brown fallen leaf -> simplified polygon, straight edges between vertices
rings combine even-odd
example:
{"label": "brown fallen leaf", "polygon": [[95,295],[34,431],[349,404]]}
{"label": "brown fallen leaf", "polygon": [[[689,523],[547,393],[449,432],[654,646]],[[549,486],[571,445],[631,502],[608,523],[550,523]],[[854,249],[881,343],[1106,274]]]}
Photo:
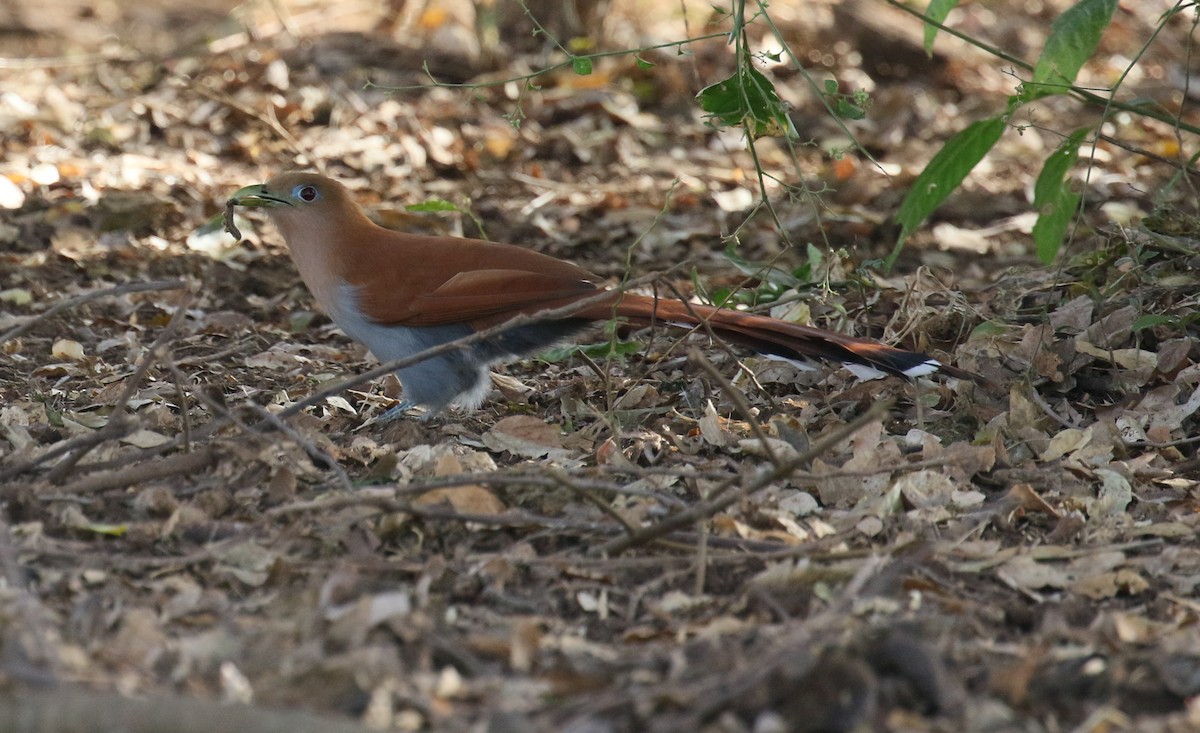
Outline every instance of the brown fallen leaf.
{"label": "brown fallen leaf", "polygon": [[[477,483],[467,485],[434,489],[421,495],[413,500],[414,506],[432,506],[446,503],[457,511],[466,514],[494,515],[503,513],[507,508],[493,492]],[[463,467],[457,456],[451,453],[446,453],[439,458],[434,472],[436,476],[449,476],[463,473]]]}
{"label": "brown fallen leaf", "polygon": [[483,434],[482,441],[489,449],[498,452],[504,451],[527,458],[539,458],[565,455],[562,445],[562,436],[558,427],[551,425],[532,415],[518,415],[502,419],[490,430]]}

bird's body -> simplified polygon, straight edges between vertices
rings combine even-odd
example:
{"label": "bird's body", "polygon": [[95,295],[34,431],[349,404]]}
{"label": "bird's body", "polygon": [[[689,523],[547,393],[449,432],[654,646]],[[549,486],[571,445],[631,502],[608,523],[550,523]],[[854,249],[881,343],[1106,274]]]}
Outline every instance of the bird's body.
{"label": "bird's body", "polygon": [[[691,327],[703,321],[718,335],[773,356],[799,360],[814,358],[867,367],[885,373],[914,377],[940,371],[951,376],[974,378],[970,373],[944,365],[922,354],[762,316],[616,291],[603,291],[600,278],[574,264],[516,246],[454,237],[422,236],[385,229],[370,221],[339,182],[313,173],[287,172],[236,193],[230,205],[264,206],[281,233],[305,283],[327,315],[348,335],[364,344],[384,363],[505,323],[521,314],[530,315],[592,299],[569,317],[530,322],[460,349],[438,355],[397,371],[407,401],[437,411],[452,403],[473,409],[488,392],[488,366],[540,350],[562,341],[593,322],[618,318],[639,326],[655,323]],[[612,297],[596,299],[601,292],[610,292]]]}

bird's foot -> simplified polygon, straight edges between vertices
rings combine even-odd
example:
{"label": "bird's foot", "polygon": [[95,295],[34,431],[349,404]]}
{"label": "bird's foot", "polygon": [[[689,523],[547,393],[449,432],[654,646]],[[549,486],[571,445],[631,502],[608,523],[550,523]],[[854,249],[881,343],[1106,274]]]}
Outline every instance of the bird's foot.
{"label": "bird's foot", "polygon": [[[369,426],[373,426],[385,424],[406,417],[408,412],[419,409],[415,404],[407,400],[402,400],[396,405],[382,413],[368,420],[358,427],[356,430],[361,430]],[[428,413],[423,413],[418,416],[423,421],[428,418]]]}

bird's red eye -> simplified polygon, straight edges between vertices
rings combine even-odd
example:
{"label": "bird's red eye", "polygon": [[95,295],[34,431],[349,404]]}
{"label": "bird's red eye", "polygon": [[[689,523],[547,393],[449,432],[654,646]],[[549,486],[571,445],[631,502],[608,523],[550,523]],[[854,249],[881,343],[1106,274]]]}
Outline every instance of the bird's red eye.
{"label": "bird's red eye", "polygon": [[312,186],[302,186],[298,192],[298,197],[305,202],[311,202],[317,199],[318,195],[316,188]]}

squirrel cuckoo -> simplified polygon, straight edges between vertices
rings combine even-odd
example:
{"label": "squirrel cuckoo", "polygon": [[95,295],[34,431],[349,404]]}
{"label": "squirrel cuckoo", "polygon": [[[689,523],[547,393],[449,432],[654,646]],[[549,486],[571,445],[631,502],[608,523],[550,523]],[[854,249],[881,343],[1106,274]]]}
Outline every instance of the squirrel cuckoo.
{"label": "squirrel cuckoo", "polygon": [[[414,235],[382,228],[368,219],[343,184],[318,174],[292,171],[238,191],[227,206],[264,207],[282,235],[301,276],[320,306],[346,334],[364,344],[383,362],[398,359],[508,321],[514,317],[562,307],[603,292],[600,278],[576,265],[517,246],[455,237]],[[873,377],[882,373],[914,377],[940,372],[953,377],[976,379],[970,372],[944,365],[926,355],[758,315],[613,290],[612,297],[586,305],[570,316],[524,324],[466,347],[438,355],[397,371],[407,402],[437,411],[452,403],[470,409],[478,406],[489,389],[489,365],[538,351],[562,341],[591,323],[616,318],[636,326],[659,324],[690,328],[705,320],[715,334],[769,356],[791,360],[814,358],[867,368]]]}

